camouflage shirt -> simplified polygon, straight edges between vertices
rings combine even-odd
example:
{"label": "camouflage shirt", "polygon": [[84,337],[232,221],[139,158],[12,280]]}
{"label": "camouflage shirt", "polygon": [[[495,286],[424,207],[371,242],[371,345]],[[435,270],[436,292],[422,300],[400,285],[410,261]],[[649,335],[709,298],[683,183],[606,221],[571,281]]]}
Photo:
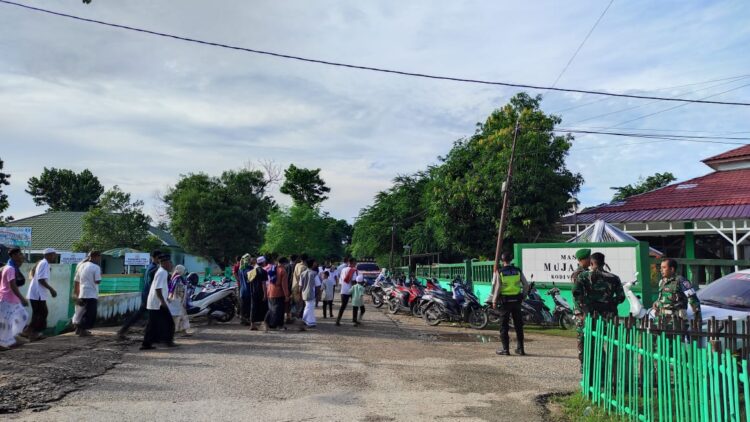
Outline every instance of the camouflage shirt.
{"label": "camouflage shirt", "polygon": [[686,310],[689,303],[694,313],[701,312],[700,302],[690,282],[682,276],[674,276],[667,278],[662,278],[659,284],[659,295],[656,304],[659,310],[673,311]]}
{"label": "camouflage shirt", "polygon": [[598,269],[596,270],[586,270],[578,272],[573,290],[573,294],[578,308],[586,312],[593,310],[599,310],[616,311],[617,306],[625,300],[625,294],[618,277],[610,273]]}

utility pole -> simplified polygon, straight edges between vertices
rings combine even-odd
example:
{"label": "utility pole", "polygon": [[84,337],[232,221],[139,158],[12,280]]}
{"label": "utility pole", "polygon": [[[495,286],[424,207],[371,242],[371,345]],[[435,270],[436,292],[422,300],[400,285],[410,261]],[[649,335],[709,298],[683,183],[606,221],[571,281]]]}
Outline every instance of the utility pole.
{"label": "utility pole", "polygon": [[390,262],[389,266],[392,275],[394,273],[393,260],[394,251],[395,243],[395,225],[396,227],[395,220],[392,224],[391,248],[390,253]]}
{"label": "utility pole", "polygon": [[516,145],[520,122],[520,115],[519,113],[514,129],[508,170],[506,180],[503,184],[502,192],[503,196],[500,220],[497,239],[495,259],[494,262],[494,272],[498,272],[500,257],[503,245],[503,237],[507,218],[510,192],[513,170],[513,165]]}

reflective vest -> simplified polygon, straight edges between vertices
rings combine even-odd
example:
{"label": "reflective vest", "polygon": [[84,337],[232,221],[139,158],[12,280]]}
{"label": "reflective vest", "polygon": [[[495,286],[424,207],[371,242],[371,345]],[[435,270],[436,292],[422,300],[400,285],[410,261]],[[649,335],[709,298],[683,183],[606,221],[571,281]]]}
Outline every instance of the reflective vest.
{"label": "reflective vest", "polygon": [[503,296],[514,296],[521,295],[523,290],[521,280],[521,274],[519,270],[515,268],[504,268],[500,273],[502,283],[500,293]]}

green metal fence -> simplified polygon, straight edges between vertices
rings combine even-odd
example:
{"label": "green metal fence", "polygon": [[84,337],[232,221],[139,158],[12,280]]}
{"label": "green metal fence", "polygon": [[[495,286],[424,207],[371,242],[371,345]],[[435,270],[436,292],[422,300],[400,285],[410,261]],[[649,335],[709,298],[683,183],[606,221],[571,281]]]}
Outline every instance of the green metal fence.
{"label": "green metal fence", "polygon": [[[701,347],[702,340],[695,340],[695,334],[685,335],[685,331],[654,330],[650,324],[630,319],[622,321],[606,321],[587,318],[584,327],[584,362],[581,386],[583,394],[594,404],[604,409],[610,414],[620,415],[634,421],[750,421],[750,380],[748,374],[748,361],[737,357],[730,348],[721,353],[708,347]],[[717,333],[704,333],[707,338]],[[748,337],[745,330],[740,337]]]}
{"label": "green metal fence", "polygon": [[117,293],[138,292],[142,290],[143,276],[139,274],[137,275],[103,275],[99,288],[99,292],[103,294]]}

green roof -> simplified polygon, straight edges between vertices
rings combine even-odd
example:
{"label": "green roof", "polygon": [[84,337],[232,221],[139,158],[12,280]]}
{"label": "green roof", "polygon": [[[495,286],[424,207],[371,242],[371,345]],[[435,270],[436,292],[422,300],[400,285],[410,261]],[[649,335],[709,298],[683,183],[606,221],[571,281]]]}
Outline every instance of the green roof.
{"label": "green roof", "polygon": [[[83,217],[87,214],[83,212],[73,212],[57,211],[12,221],[6,226],[15,227],[32,227],[32,241],[31,250],[42,250],[50,247],[62,251],[72,251],[74,243],[82,237],[83,231]],[[180,248],[179,243],[167,232],[151,226],[148,231],[161,240],[165,246]]]}
{"label": "green roof", "polygon": [[78,241],[82,237],[83,216],[87,213],[83,212],[70,212],[58,211],[16,220],[8,223],[7,226],[14,227],[32,227],[32,239],[31,250],[41,250],[47,248],[53,248],[64,251],[72,251],[74,242]]}

